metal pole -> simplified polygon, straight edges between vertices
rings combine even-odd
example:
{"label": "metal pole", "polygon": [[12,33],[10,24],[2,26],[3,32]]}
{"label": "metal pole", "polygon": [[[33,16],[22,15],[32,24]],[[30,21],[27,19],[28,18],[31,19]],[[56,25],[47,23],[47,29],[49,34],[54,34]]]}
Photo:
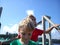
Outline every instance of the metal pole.
{"label": "metal pole", "polygon": [[54,25],[54,22],[53,24],[51,20],[46,17],[48,16],[43,16],[47,21],[53,25]]}
{"label": "metal pole", "polygon": [[[55,25],[51,20],[46,17],[48,16],[43,16],[44,18],[45,19],[51,24],[54,26]],[[59,32],[60,28],[60,27],[56,27],[56,28]]]}
{"label": "metal pole", "polygon": [[[49,34],[49,45],[52,45],[51,40],[51,31]],[[52,24],[48,23],[49,27],[51,27],[51,25]]]}
{"label": "metal pole", "polygon": [[[49,45],[53,45],[51,43],[51,32],[47,33],[49,34]],[[52,26],[51,25],[48,21],[48,28]],[[50,21],[51,17],[49,16],[46,16]]]}
{"label": "metal pole", "polygon": [[46,45],[46,41],[45,30],[45,20],[43,16],[42,18],[42,22],[44,33],[42,36],[43,36],[42,41],[43,45]]}

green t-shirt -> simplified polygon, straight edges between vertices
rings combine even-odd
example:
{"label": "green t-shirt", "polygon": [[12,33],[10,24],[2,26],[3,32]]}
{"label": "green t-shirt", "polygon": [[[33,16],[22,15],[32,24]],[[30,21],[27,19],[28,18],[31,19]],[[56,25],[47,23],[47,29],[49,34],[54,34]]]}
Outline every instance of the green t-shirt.
{"label": "green t-shirt", "polygon": [[[13,41],[9,44],[12,45],[22,45],[19,40],[20,39],[18,39]],[[36,45],[36,42],[35,42],[31,40],[30,40],[28,45]]]}

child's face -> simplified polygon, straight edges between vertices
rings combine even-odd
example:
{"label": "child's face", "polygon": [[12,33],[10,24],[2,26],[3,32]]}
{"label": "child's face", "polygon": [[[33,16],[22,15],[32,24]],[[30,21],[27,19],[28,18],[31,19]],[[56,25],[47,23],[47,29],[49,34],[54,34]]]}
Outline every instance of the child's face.
{"label": "child's face", "polygon": [[34,24],[36,27],[36,21],[35,17],[30,17]]}
{"label": "child's face", "polygon": [[20,34],[21,38],[20,37],[21,41],[23,41],[24,43],[28,43],[28,42],[31,38],[32,32],[34,31],[28,31],[24,29],[25,30],[20,30]]}

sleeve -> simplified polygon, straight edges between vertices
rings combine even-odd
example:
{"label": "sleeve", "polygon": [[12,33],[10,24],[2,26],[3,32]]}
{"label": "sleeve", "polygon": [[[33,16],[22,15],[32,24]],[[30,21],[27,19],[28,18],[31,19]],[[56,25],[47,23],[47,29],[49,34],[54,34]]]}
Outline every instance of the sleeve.
{"label": "sleeve", "polygon": [[31,39],[31,40],[36,41],[38,40],[38,35],[42,35],[44,31],[36,28],[35,29],[32,34]]}
{"label": "sleeve", "polygon": [[38,35],[42,35],[44,31],[44,30],[39,29],[35,29],[38,31],[35,32],[38,32]]}

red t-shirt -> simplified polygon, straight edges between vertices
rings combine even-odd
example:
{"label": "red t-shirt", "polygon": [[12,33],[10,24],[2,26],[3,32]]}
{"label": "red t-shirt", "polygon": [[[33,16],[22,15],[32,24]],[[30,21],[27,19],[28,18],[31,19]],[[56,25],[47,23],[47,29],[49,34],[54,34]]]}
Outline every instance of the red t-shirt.
{"label": "red t-shirt", "polygon": [[[38,35],[42,35],[43,31],[43,30],[35,28],[32,34],[31,39],[31,40],[36,41],[38,40]],[[18,35],[18,38],[20,38],[20,35]]]}
{"label": "red t-shirt", "polygon": [[32,34],[31,40],[36,41],[38,40],[38,35],[42,35],[43,32],[44,31],[36,28],[35,29]]}

